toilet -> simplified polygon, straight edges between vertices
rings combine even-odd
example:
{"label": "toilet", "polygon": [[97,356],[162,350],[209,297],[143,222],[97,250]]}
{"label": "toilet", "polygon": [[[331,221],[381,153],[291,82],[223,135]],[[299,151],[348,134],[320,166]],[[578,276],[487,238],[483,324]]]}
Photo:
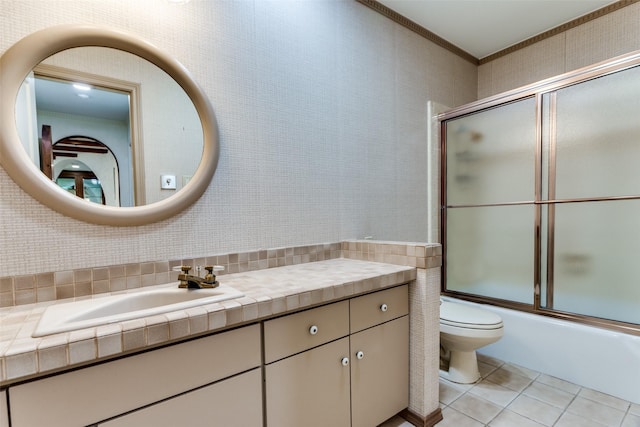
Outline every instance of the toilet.
{"label": "toilet", "polygon": [[470,305],[440,300],[440,334],[441,358],[440,376],[453,382],[467,384],[476,382],[480,377],[476,355],[476,350],[499,340],[503,335],[503,323],[501,317],[493,312]]}

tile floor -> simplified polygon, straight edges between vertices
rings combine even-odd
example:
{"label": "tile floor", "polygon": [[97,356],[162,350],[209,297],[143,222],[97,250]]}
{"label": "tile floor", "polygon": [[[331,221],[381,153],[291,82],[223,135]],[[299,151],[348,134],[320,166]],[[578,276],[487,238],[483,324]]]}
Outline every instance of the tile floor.
{"label": "tile floor", "polygon": [[[570,427],[640,427],[640,405],[632,403],[540,373],[478,354],[479,366],[482,378],[477,384],[461,385],[440,379],[440,404],[444,418],[437,427]],[[386,422],[382,427],[412,427],[401,419],[395,418]]]}

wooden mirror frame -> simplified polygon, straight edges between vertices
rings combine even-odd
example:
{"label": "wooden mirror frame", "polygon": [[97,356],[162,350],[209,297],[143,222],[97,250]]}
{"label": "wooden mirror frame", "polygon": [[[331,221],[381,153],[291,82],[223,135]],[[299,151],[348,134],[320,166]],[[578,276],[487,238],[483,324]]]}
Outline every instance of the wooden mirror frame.
{"label": "wooden mirror frame", "polygon": [[[218,127],[213,109],[207,97],[182,64],[150,43],[128,33],[110,28],[87,25],[63,25],[48,28],[26,36],[11,47],[0,57],[0,163],[12,179],[25,191],[41,203],[64,215],[90,223],[117,226],[135,226],[148,224],[172,217],[193,204],[200,198],[208,186],[215,172],[219,157]],[[156,65],[174,79],[183,89],[193,102],[202,125],[203,133],[203,150],[201,162],[192,178],[184,188],[167,199],[147,205],[132,207],[116,207],[99,205],[85,201],[68,193],[46,177],[32,161],[24,149],[18,133],[15,116],[15,104],[20,87],[31,70],[49,56],[67,49],[88,46],[113,48],[134,54]]]}

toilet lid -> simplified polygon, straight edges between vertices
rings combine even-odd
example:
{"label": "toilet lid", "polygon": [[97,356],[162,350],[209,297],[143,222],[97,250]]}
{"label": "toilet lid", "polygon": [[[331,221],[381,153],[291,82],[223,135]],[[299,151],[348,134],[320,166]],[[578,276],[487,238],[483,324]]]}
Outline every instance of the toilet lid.
{"label": "toilet lid", "polygon": [[453,303],[444,301],[440,306],[440,323],[460,327],[476,329],[496,329],[502,327],[502,320],[500,316],[490,311],[478,308],[465,304]]}

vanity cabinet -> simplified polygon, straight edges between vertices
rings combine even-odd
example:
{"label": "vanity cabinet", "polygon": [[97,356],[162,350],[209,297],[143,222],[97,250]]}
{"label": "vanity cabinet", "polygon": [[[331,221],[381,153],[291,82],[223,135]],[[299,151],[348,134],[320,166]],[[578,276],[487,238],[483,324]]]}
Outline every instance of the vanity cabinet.
{"label": "vanity cabinet", "polygon": [[201,426],[219,426],[229,427],[262,426],[262,395],[261,391],[262,377],[260,367],[256,369],[196,390],[99,424],[98,427],[139,427],[144,426],[165,427],[188,426],[192,427]]}
{"label": "vanity cabinet", "polygon": [[[277,427],[370,427],[378,425],[408,406],[408,360],[409,356],[408,285],[403,285],[256,323],[239,328],[163,347],[16,385],[0,392],[0,427],[61,427],[78,426],[107,427],[172,426]],[[2,405],[9,401],[9,421]]]}
{"label": "vanity cabinet", "polygon": [[[215,425],[212,417],[236,417],[240,414],[246,422],[235,424],[231,422],[222,425],[262,426],[262,393],[260,369],[261,363],[261,341],[260,324],[241,328],[193,340],[11,387],[9,392],[11,427],[31,427],[35,426],[62,427],[94,425],[105,420],[102,426],[180,425]],[[179,416],[181,420],[167,424],[150,420],[167,419],[169,411],[172,417]],[[213,414],[202,405],[216,407],[220,412]],[[115,418],[124,413],[123,419]]]}
{"label": "vanity cabinet", "polygon": [[271,320],[264,322],[266,427],[311,426],[354,426],[371,427],[379,424],[407,407],[408,403],[408,287],[405,285]]}

